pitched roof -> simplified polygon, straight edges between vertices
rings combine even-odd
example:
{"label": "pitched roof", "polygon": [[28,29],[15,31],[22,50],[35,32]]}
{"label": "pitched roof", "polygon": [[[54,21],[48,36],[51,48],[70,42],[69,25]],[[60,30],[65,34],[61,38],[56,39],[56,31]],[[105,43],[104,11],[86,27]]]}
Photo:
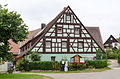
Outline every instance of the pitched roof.
{"label": "pitched roof", "polygon": [[[100,46],[103,50],[104,48],[101,35],[100,32],[99,27],[87,27],[89,26],[86,27],[89,32]],[[38,28],[38,29],[31,31],[30,32],[29,30],[28,39],[24,40],[26,41],[21,42],[21,46],[22,46],[36,36],[42,31],[41,28]],[[18,54],[19,50],[20,42],[17,43],[17,44],[13,42],[11,41],[13,40],[9,40],[9,41],[11,44],[10,45],[12,48],[10,52],[13,52],[14,54]]]}
{"label": "pitched roof", "polygon": [[[46,27],[39,32],[37,33],[39,34],[35,35],[36,36],[32,39],[29,39],[21,48],[23,47],[30,42],[34,40],[35,40],[35,41],[31,47],[29,48],[31,49],[36,45],[43,36],[44,35],[46,34],[48,30],[52,27],[52,24],[53,26],[55,22],[56,24],[56,22],[67,9],[67,8],[71,9],[70,7],[69,6],[66,8],[64,8],[64,10],[59,13],[52,21],[48,23]],[[101,49],[104,51],[104,47],[103,46],[101,37],[100,33],[99,28],[97,28],[91,27],[93,28],[87,27],[89,28],[85,28],[88,32],[88,34],[89,32],[91,36]],[[71,10],[72,12],[76,17],[82,26],[84,26],[74,13],[72,10]],[[29,51],[24,51],[26,52],[21,53],[21,55],[23,55]],[[94,33],[93,31],[94,29]]]}
{"label": "pitched roof", "polygon": [[[14,55],[17,55],[19,51],[20,46],[20,42],[16,43],[18,44],[15,43],[11,40],[9,40],[10,46],[11,47],[13,48],[8,52],[13,52]],[[29,38],[25,39],[22,43],[21,41],[21,46],[22,46],[30,40],[35,37],[35,35],[42,29],[40,28],[37,29],[32,31],[29,31],[29,33],[27,37]]]}
{"label": "pitched roof", "polygon": [[86,27],[86,28],[89,32],[99,45],[102,49],[103,51],[104,49],[103,43],[101,35],[99,28],[100,27]]}
{"label": "pitched roof", "polygon": [[[110,43],[114,42],[118,42],[111,34],[110,36],[104,44],[104,45]],[[112,37],[112,41],[111,39]]]}

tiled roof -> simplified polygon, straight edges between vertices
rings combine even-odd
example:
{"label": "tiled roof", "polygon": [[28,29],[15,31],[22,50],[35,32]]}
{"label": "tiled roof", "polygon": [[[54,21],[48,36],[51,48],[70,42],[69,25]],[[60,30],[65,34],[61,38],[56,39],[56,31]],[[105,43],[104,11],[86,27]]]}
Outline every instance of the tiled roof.
{"label": "tiled roof", "polygon": [[[16,43],[18,44],[15,43],[11,40],[9,40],[10,46],[11,47],[13,48],[8,52],[13,52],[14,55],[18,54],[20,45],[20,42]],[[22,46],[27,42],[33,38],[34,38],[34,36],[42,29],[41,28],[31,31],[29,31],[29,33],[27,37],[29,38],[25,39],[22,43],[21,41],[21,46]]]}
{"label": "tiled roof", "polygon": [[100,27],[86,27],[86,28],[92,36],[102,49],[103,51],[104,49],[103,43],[101,35],[99,28]]}
{"label": "tiled roof", "polygon": [[[104,48],[101,36],[100,32],[99,27],[86,27],[86,28],[92,36],[100,46],[103,50]],[[38,33],[42,30],[40,28],[32,31],[30,31],[29,30],[28,39],[24,39],[26,40],[22,42],[21,45],[22,46],[27,42],[33,38],[37,35],[38,35]],[[9,41],[11,44],[10,45],[12,48],[10,52],[13,52],[14,54],[18,54],[19,50],[20,42],[17,43],[19,44],[16,44],[10,40]]]}

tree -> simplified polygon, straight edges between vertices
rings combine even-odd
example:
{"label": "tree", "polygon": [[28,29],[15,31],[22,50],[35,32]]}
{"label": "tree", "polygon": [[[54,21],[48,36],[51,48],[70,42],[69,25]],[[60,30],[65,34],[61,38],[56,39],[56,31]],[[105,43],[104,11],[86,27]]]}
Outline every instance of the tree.
{"label": "tree", "polygon": [[18,14],[16,13],[18,12],[12,11],[7,11],[9,10],[5,7],[8,5],[6,5],[2,7],[2,5],[0,5],[0,56],[4,61],[5,59],[5,61],[10,59],[12,55],[12,54],[11,52],[7,52],[11,49],[9,45],[10,45],[9,41],[7,41],[11,39],[13,42],[17,43],[19,41],[23,41],[26,37],[27,39],[28,29],[26,25],[20,16],[22,15]]}
{"label": "tree", "polygon": [[107,55],[99,49],[96,51],[96,59],[99,60],[105,59],[106,60],[107,59]]}
{"label": "tree", "polygon": [[30,51],[31,54],[30,57],[32,61],[40,61],[41,56],[37,53],[39,52],[34,51]]}

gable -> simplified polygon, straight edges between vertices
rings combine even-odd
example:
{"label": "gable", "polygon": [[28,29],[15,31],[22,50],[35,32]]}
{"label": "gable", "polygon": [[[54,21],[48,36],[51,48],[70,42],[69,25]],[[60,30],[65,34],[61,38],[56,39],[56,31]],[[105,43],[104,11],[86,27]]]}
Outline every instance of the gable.
{"label": "gable", "polygon": [[114,42],[118,42],[111,34],[110,36],[104,44],[105,46],[105,44],[109,44]]}
{"label": "gable", "polygon": [[[80,21],[74,13],[69,6],[63,11],[63,12],[59,18],[57,18],[55,22],[54,22],[52,26],[47,26],[45,30],[44,31],[46,32],[39,41],[34,47],[32,50],[32,51],[45,52],[43,53],[52,52],[67,52],[68,54],[68,50],[70,52],[79,53],[96,52],[97,49],[100,48],[101,48],[97,42],[96,42],[92,36]],[[63,45],[65,46],[62,46]]]}
{"label": "gable", "polygon": [[66,8],[54,19],[43,29],[42,30],[39,34],[40,35],[37,35],[34,39],[30,40],[35,42],[34,43],[30,48],[29,50],[36,51],[42,53],[60,53],[58,54],[63,53],[96,53],[96,50],[99,48],[104,51],[101,47],[92,36],[86,28],[77,17],[74,13],[69,6]]}

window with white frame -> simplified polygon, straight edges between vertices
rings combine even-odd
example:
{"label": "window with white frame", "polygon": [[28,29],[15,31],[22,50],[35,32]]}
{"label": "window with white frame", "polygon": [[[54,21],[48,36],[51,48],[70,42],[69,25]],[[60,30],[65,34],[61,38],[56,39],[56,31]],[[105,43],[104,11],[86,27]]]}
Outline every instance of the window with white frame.
{"label": "window with white frame", "polygon": [[51,42],[49,41],[46,42],[46,47],[50,48],[51,46]]}
{"label": "window with white frame", "polygon": [[67,47],[67,42],[62,42],[62,47]]}
{"label": "window with white frame", "polygon": [[79,28],[75,28],[75,34],[79,34],[80,32]]}
{"label": "window with white frame", "polygon": [[57,29],[57,33],[62,33],[62,28],[58,27]]}
{"label": "window with white frame", "polygon": [[83,48],[83,42],[78,42],[78,48]]}

